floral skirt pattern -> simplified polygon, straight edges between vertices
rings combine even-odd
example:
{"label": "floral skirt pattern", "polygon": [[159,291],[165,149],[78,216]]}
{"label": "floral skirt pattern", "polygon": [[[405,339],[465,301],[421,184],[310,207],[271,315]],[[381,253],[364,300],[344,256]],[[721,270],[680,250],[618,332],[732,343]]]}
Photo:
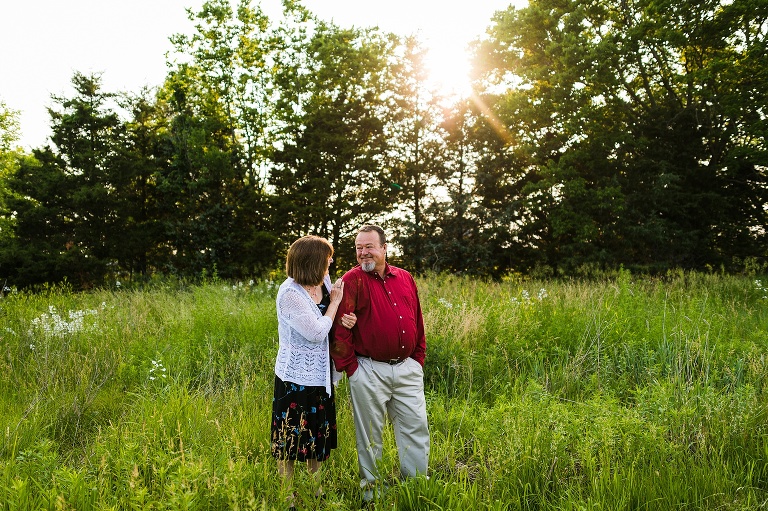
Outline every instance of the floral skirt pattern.
{"label": "floral skirt pattern", "polygon": [[337,432],[335,398],[334,390],[329,398],[323,386],[306,386],[283,381],[275,375],[271,433],[271,447],[273,456],[279,460],[306,461],[312,458],[320,462],[329,458],[331,450],[337,447]]}

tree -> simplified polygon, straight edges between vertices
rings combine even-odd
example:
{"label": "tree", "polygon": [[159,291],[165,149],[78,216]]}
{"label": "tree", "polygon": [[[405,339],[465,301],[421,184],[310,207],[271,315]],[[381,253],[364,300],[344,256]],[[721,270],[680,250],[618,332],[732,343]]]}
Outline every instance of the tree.
{"label": "tree", "polygon": [[7,248],[13,244],[13,231],[16,215],[9,207],[9,202],[12,192],[8,189],[7,181],[16,169],[18,165],[17,160],[22,157],[19,151],[14,148],[14,144],[18,141],[19,129],[19,124],[18,120],[19,112],[8,108],[4,102],[0,101],[0,248],[5,246],[6,250],[0,249],[0,279],[5,280],[8,274],[7,269],[8,263],[4,260],[7,254]]}
{"label": "tree", "polygon": [[443,160],[444,146],[440,123],[442,114],[439,103],[443,98],[427,87],[427,70],[424,63],[426,52],[418,39],[412,36],[397,42],[389,67],[391,87],[386,97],[386,112],[382,112],[382,118],[386,120],[384,127],[389,145],[384,162],[391,175],[391,201],[400,205],[392,223],[399,228],[394,239],[401,248],[403,257],[414,272],[424,272],[427,268],[427,261],[433,257],[427,250],[427,245],[440,235],[431,228],[431,219],[425,213],[430,204],[434,204],[443,191],[437,188],[437,177],[445,164]]}
{"label": "tree", "polygon": [[343,243],[351,238],[360,224],[380,216],[389,207],[387,191],[390,181],[382,165],[386,141],[380,114],[387,83],[385,77],[388,42],[374,32],[340,28],[332,24],[317,21],[304,11],[298,10],[290,27],[285,27],[284,47],[276,78],[279,96],[276,102],[281,129],[269,183],[274,191],[274,213],[286,245],[297,237],[310,233],[327,237],[337,248],[337,264],[347,266],[343,259],[353,250],[339,250]]}
{"label": "tree", "polygon": [[213,271],[224,277],[239,277],[274,264],[274,237],[269,231],[269,212],[266,200],[266,178],[263,173],[270,151],[270,130],[273,123],[270,98],[273,52],[268,20],[259,8],[252,9],[246,1],[240,3],[235,14],[228,0],[213,0],[204,3],[199,13],[190,13],[190,20],[198,20],[193,36],[176,35],[173,39],[178,57],[161,93],[161,98],[171,109],[170,134],[174,150],[169,168],[162,174],[158,188],[166,208],[162,213],[167,231],[168,243],[174,253],[172,271],[187,275]]}
{"label": "tree", "polygon": [[170,135],[169,108],[154,95],[154,91],[146,87],[137,94],[124,94],[119,101],[121,105],[129,114],[125,126],[124,144],[118,149],[114,162],[119,205],[121,230],[120,243],[116,245],[114,254],[122,271],[127,272],[130,279],[135,275],[146,276],[166,270],[171,264],[173,253],[166,236],[163,213],[163,197],[158,188],[158,184],[169,169],[173,148]]}
{"label": "tree", "polygon": [[597,0],[587,2],[535,1],[522,11],[512,8],[496,15],[490,38],[479,47],[478,62],[489,89],[484,99],[509,136],[505,152],[512,157],[502,173],[525,185],[501,198],[520,206],[524,220],[518,227],[550,266],[570,273],[587,264],[613,268],[619,265],[660,271],[670,267],[703,268],[707,265],[729,265],[734,257],[765,256],[766,191],[765,134],[760,112],[765,110],[765,71],[756,58],[765,48],[766,5],[747,2],[699,2],[645,1],[614,3]]}
{"label": "tree", "polygon": [[13,251],[16,270],[15,278],[20,286],[68,279],[76,287],[89,287],[100,282],[112,271],[110,267],[116,263],[115,248],[119,243],[121,230],[120,191],[120,167],[115,164],[118,150],[123,144],[122,123],[112,108],[113,94],[102,91],[99,76],[76,73],[71,80],[76,94],[71,98],[53,96],[53,100],[60,107],[48,109],[52,120],[52,141],[56,146],[34,150],[34,158],[23,158],[8,180],[8,186],[12,192],[8,207],[16,216]]}
{"label": "tree", "polygon": [[498,261],[493,258],[496,242],[493,238],[493,224],[497,211],[490,211],[482,207],[477,200],[477,163],[481,156],[472,145],[474,131],[477,126],[477,118],[471,113],[471,101],[465,98],[445,109],[439,133],[443,136],[441,164],[434,176],[436,192],[425,209],[425,215],[429,220],[425,230],[429,233],[424,239],[424,256],[426,269],[439,272],[462,273],[481,276],[496,275],[499,271]]}

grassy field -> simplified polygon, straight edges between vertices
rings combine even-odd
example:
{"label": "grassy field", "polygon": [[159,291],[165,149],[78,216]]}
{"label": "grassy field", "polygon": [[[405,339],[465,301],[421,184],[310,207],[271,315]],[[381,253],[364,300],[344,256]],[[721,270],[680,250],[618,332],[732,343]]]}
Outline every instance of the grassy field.
{"label": "grassy field", "polygon": [[[692,509],[749,510],[768,508],[768,282],[767,278],[678,273],[663,279],[640,279],[623,272],[592,282],[510,280],[495,284],[443,275],[419,279],[428,340],[425,380],[432,439],[429,479],[397,480],[397,459],[391,432],[386,439],[383,466],[391,488],[375,505],[375,509],[420,510],[646,510]],[[288,490],[281,488],[268,443],[274,359],[276,352],[275,281],[225,283],[72,293],[57,288],[37,293],[6,292],[0,300],[0,510],[45,509],[205,509],[283,509]],[[307,471],[297,470],[298,509],[359,509],[359,497],[353,425],[345,380],[338,387],[340,446],[323,469],[326,500],[315,502]]]}

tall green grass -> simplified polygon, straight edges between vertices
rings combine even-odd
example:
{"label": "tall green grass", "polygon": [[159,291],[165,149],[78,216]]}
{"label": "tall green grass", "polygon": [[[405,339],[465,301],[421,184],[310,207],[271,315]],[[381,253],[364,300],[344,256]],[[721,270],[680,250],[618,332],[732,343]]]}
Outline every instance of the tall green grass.
{"label": "tall green grass", "polygon": [[[766,397],[768,326],[768,279],[677,272],[662,279],[635,278],[622,272],[598,282],[512,279],[494,284],[451,276],[432,276],[418,280],[429,341],[425,380],[432,439],[430,478],[399,480],[395,444],[388,429],[381,468],[390,487],[372,507],[403,510],[758,509],[768,507],[768,404]],[[288,490],[281,487],[268,442],[274,358],[277,350],[274,283],[267,281],[245,285],[214,282],[203,285],[73,293],[61,288],[37,293],[8,293],[0,299],[0,510],[41,509],[284,509]],[[360,504],[351,410],[345,380],[338,387],[340,446],[322,470],[326,500],[315,501],[313,482],[302,469],[296,472],[299,509],[358,509]]]}

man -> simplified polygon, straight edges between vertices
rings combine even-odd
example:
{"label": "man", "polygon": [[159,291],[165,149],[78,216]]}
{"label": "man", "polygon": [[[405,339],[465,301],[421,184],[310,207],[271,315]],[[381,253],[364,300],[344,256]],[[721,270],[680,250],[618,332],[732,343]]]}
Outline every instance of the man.
{"label": "man", "polygon": [[409,272],[386,263],[386,234],[380,226],[366,225],[359,230],[355,242],[358,265],[344,275],[344,295],[339,310],[339,317],[351,312],[357,315],[357,325],[351,330],[344,328],[335,329],[332,354],[337,370],[347,373],[353,409],[359,467],[364,501],[373,499],[373,487],[379,478],[377,463],[382,453],[382,432],[387,415],[393,425],[399,456],[401,474],[406,477],[426,475],[430,445],[423,381],[423,368],[426,352],[426,344],[422,313],[416,285]]}

